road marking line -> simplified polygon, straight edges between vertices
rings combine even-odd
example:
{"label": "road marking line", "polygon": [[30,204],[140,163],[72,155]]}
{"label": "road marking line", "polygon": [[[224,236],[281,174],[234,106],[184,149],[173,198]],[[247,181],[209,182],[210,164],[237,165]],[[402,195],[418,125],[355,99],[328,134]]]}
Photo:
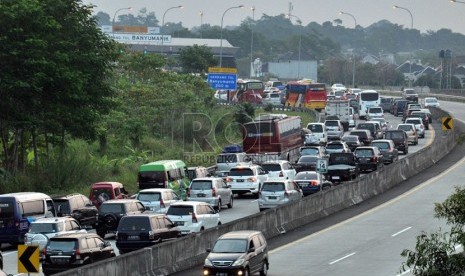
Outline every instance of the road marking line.
{"label": "road marking line", "polygon": [[331,265],[338,262],[343,260],[347,258],[356,254],[356,252],[354,252],[352,253],[347,255],[343,257],[329,263]]}
{"label": "road marking line", "polygon": [[298,243],[302,243],[304,241],[325,233],[365,216],[375,212],[387,206],[391,205],[412,194],[432,184],[436,183],[438,179],[439,179],[453,170],[465,163],[465,156],[463,158],[443,172],[427,181],[404,193],[378,206],[358,215],[341,222],[330,227],[324,229],[282,246],[270,251],[270,253],[274,253],[282,250],[292,246]]}
{"label": "road marking line", "polygon": [[392,237],[394,237],[402,233],[411,229],[413,227],[408,227],[392,235]]}

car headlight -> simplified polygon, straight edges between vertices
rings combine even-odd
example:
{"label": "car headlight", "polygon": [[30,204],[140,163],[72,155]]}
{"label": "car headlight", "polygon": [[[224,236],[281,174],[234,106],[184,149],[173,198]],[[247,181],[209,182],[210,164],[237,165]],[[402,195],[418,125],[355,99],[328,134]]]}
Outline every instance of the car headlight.
{"label": "car headlight", "polygon": [[240,258],[236,260],[232,265],[233,266],[240,266],[244,264],[245,260],[245,258]]}
{"label": "car headlight", "polygon": [[207,266],[213,266],[212,262],[207,258],[206,258],[204,262],[204,265]]}

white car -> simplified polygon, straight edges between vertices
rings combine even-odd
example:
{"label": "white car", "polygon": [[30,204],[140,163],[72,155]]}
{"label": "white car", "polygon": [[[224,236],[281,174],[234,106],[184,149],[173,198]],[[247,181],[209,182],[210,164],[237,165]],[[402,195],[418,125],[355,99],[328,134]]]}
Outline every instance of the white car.
{"label": "white car", "polygon": [[164,188],[151,188],[147,189],[140,190],[137,194],[135,198],[139,200],[143,205],[151,211],[157,213],[162,213],[162,214],[166,213],[168,207],[173,203],[178,202],[182,202],[182,200],[172,189]]}
{"label": "white car", "polygon": [[377,106],[375,107],[369,107],[367,111],[366,119],[369,120],[371,120],[371,118],[380,117],[384,117],[384,112],[382,108],[382,107]]}
{"label": "white car", "polygon": [[432,97],[426,97],[424,100],[424,107],[440,107],[440,104],[438,100],[436,99],[438,98]]}
{"label": "white car", "polygon": [[176,227],[177,226],[183,235],[199,232],[209,228],[215,227],[221,224],[221,220],[218,212],[215,211],[208,203],[195,201],[187,201],[185,202],[181,202],[173,203],[168,209],[166,214]]}
{"label": "white car", "polygon": [[258,165],[240,165],[231,169],[226,180],[227,184],[229,184],[234,194],[241,195],[247,193],[252,193],[258,199],[260,188],[264,181],[268,180],[268,175],[262,167]]}
{"label": "white car", "polygon": [[268,173],[268,179],[279,180],[293,180],[296,174],[296,170],[295,169],[289,161],[283,160],[278,160],[276,161],[268,161],[262,164],[262,168]]}
{"label": "white car", "polygon": [[81,227],[76,219],[69,217],[53,217],[49,218],[44,218],[38,219],[32,222],[29,227],[29,232],[25,236],[25,245],[35,245],[39,246],[40,254],[42,254],[43,250],[47,244],[50,238],[54,237],[61,234],[76,233],[87,233],[86,229],[81,229]]}
{"label": "white car", "polygon": [[347,89],[344,85],[339,83],[336,83],[332,85],[331,88],[332,92],[343,90],[345,91]]}
{"label": "white car", "polygon": [[303,193],[299,186],[295,185],[297,184],[292,181],[286,180],[269,180],[264,183],[261,189],[260,194],[258,201],[259,210],[262,211],[269,208],[273,208],[292,202],[298,201],[303,198]]}
{"label": "white car", "polygon": [[223,205],[227,205],[229,209],[233,207],[233,194],[231,190],[229,185],[226,184],[222,178],[218,177],[204,177],[193,179],[189,186],[187,193],[188,201],[197,201],[209,203],[217,212],[221,211]]}
{"label": "white car", "polygon": [[262,99],[262,103],[265,105],[271,104],[274,106],[281,106],[281,100],[280,93],[271,92],[271,93],[266,94],[266,96]]}
{"label": "white car", "polygon": [[419,139],[420,138],[424,138],[425,136],[425,127],[421,118],[417,117],[409,117],[408,119],[407,117],[404,123],[409,124],[414,124],[417,131]]}
{"label": "white car", "polygon": [[[308,129],[312,132],[311,136],[312,135],[317,137],[319,141],[319,145],[326,145],[327,141],[327,134],[326,127],[324,123],[310,123],[307,125],[307,129]],[[310,143],[307,143],[307,145],[310,145]],[[311,143],[312,145],[314,144],[312,143]]]}

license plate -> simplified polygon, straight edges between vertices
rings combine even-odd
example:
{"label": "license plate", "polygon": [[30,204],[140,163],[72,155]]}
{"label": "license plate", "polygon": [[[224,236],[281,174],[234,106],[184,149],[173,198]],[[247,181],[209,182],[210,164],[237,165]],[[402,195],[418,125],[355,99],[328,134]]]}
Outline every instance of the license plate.
{"label": "license plate", "polygon": [[338,176],[332,176],[332,179],[340,179],[340,177]]}
{"label": "license plate", "polygon": [[306,187],[310,186],[310,183],[299,183],[299,186],[302,187]]}
{"label": "license plate", "polygon": [[68,258],[52,258],[53,262],[53,263],[58,264],[67,264],[69,262]]}
{"label": "license plate", "polygon": [[242,179],[237,179],[236,182],[244,182],[244,180]]}
{"label": "license plate", "polygon": [[226,273],[217,273],[214,275],[219,276],[228,276],[228,274]]}
{"label": "license plate", "polygon": [[197,197],[205,197],[207,195],[203,194],[197,194]]}
{"label": "license plate", "polygon": [[173,221],[173,224],[177,226],[183,226],[184,224],[184,222],[182,221]]}
{"label": "license plate", "polygon": [[141,238],[138,236],[128,236],[128,240],[138,240]]}
{"label": "license plate", "polygon": [[277,197],[275,196],[268,196],[268,199],[277,199]]}

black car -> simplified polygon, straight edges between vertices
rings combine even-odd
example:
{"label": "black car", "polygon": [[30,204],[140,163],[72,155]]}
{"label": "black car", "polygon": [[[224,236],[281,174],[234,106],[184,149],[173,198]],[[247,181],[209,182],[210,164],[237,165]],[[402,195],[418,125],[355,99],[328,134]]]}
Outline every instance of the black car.
{"label": "black car", "polygon": [[395,116],[399,116],[399,115],[403,114],[405,106],[406,106],[409,101],[402,99],[395,99],[392,105],[391,106],[391,111],[390,113]]}
{"label": "black car", "polygon": [[342,141],[346,143],[349,147],[352,152],[358,147],[363,145],[361,144],[363,144],[360,139],[359,136],[355,135],[346,135],[342,137]]}
{"label": "black car", "polygon": [[369,130],[365,129],[354,129],[349,132],[349,135],[354,135],[358,136],[363,145],[371,145],[371,143],[374,139]]}
{"label": "black car", "polygon": [[293,181],[300,187],[304,196],[305,196],[324,190],[330,189],[332,184],[331,182],[326,180],[323,174],[315,171],[304,171],[296,174],[296,175]]}
{"label": "black car", "polygon": [[357,148],[354,152],[354,154],[358,163],[361,172],[374,171],[383,166],[384,162],[383,156],[378,147],[370,146],[364,146]]}
{"label": "black car", "polygon": [[114,250],[109,242],[104,240],[95,233],[76,233],[60,235],[50,238],[44,252],[44,259],[42,263],[42,270],[45,275],[49,275],[78,267],[116,256]]}
{"label": "black car", "polygon": [[96,223],[97,219],[98,210],[87,197],[81,194],[76,193],[65,196],[59,197],[54,197],[53,200],[58,217],[66,216],[70,216],[77,220],[82,227],[91,227],[95,228]]}
{"label": "black car", "polygon": [[349,181],[355,179],[359,176],[360,172],[358,165],[356,161],[354,153],[331,153],[329,157],[328,167],[325,176],[326,179],[334,183],[336,182]]}
{"label": "black car", "polygon": [[119,222],[123,216],[131,214],[138,214],[143,213],[146,209],[142,203],[138,200],[132,199],[117,199],[113,200],[109,200],[102,203],[99,208],[99,214],[96,229],[97,234],[103,238],[104,238],[107,233],[116,232]]}
{"label": "black car", "polygon": [[408,136],[406,132],[402,130],[387,130],[384,135],[384,139],[392,140],[394,142],[395,148],[399,151],[401,151],[405,154],[403,155],[408,154],[408,146],[409,148],[408,140]]}
{"label": "black car", "polygon": [[217,239],[212,249],[206,249],[209,253],[204,262],[203,271],[203,275],[252,275],[256,273],[260,273],[260,275],[267,275],[269,267],[269,260],[267,242],[264,236],[260,231],[248,230],[242,231],[234,231],[224,234]]}
{"label": "black car", "polygon": [[303,155],[305,156],[301,156],[297,162],[297,163],[294,164],[294,168],[298,174],[298,172],[307,171],[316,171],[317,161],[320,157],[312,155]]}
{"label": "black car", "polygon": [[116,245],[119,250],[120,254],[130,251],[136,250],[144,247],[148,247],[160,242],[181,237],[181,232],[169,219],[165,214],[157,214],[152,213],[148,214],[128,215],[121,218],[117,230],[116,241]]}

